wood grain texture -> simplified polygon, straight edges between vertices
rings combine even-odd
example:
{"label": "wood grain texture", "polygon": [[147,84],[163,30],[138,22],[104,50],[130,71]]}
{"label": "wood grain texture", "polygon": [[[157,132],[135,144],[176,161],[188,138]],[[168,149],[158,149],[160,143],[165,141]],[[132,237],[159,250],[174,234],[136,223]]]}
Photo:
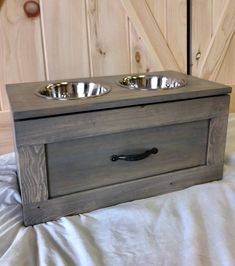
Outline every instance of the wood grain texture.
{"label": "wood grain texture", "polygon": [[157,0],[159,1],[153,0],[146,0],[146,2],[153,16],[157,22],[159,27],[160,28],[162,33],[166,40],[167,38],[167,1],[169,0]]}
{"label": "wood grain texture", "polygon": [[163,35],[166,40],[168,46],[174,56],[181,71],[185,73],[187,72],[187,57],[186,52],[187,48],[186,47],[187,43],[186,38],[187,33],[186,32],[187,29],[186,24],[187,24],[186,19],[186,0],[162,0],[158,1],[152,0],[146,0],[147,3],[155,20],[156,20]]}
{"label": "wood grain texture", "polygon": [[157,61],[161,63],[161,69],[180,70],[179,66],[167,44],[166,40],[163,35],[146,2],[141,0],[121,0],[126,12],[137,32],[142,38],[143,41],[152,58]]}
{"label": "wood grain texture", "polygon": [[167,41],[170,48],[173,54],[181,72],[187,73],[187,39],[186,41],[187,35],[187,28],[186,23],[187,25],[186,19],[187,15],[186,14],[187,9],[186,2],[185,0],[177,0],[173,1],[169,0],[167,2],[167,15],[166,13],[167,21]]}
{"label": "wood grain texture", "polygon": [[220,69],[218,75],[216,79],[216,81],[228,84],[235,84],[235,74],[234,76],[235,70],[235,63],[234,65],[235,59],[235,35],[234,33],[228,48]]}
{"label": "wood grain texture", "polygon": [[[129,18],[129,29],[130,39],[131,71],[133,73],[137,73],[153,71],[158,71],[163,70],[162,65],[160,61],[153,58],[151,54],[145,45],[140,34],[138,34],[133,24]],[[147,3],[152,15],[156,21],[163,34],[166,40],[166,0],[154,1],[156,0],[148,0]]]}
{"label": "wood grain texture", "polygon": [[[228,84],[235,84],[235,74],[234,76],[235,70],[235,63],[234,65],[235,59],[235,36],[234,33],[224,58],[217,76],[216,81]],[[214,5],[214,13],[213,11],[214,17],[214,25],[217,26],[219,20],[217,19],[220,17],[221,11],[227,4],[228,0],[220,1],[222,0],[214,0],[213,7]],[[233,97],[231,97],[232,102],[231,104],[231,108],[233,108]],[[235,107],[234,109],[231,110],[235,110]]]}
{"label": "wood grain texture", "polygon": [[23,10],[23,5],[25,1],[21,0],[10,0],[3,3],[0,14],[0,80],[1,100],[2,110],[8,110],[9,106],[5,90],[5,83],[12,83],[44,80],[45,78],[43,56],[41,35],[40,22],[40,17],[29,19],[25,14]]}
{"label": "wood grain texture", "polygon": [[13,140],[13,133],[11,121],[11,113],[8,111],[0,111],[0,154],[4,154],[6,153],[13,152],[14,151]]}
{"label": "wood grain texture", "polygon": [[210,123],[209,132],[208,142],[207,163],[209,165],[222,164],[224,161],[224,154],[226,141],[227,125],[228,121],[228,117],[229,116],[225,115],[223,116],[219,116],[215,118],[211,119]]}
{"label": "wood grain texture", "polygon": [[167,26],[166,33],[167,31],[167,41],[168,45],[172,52],[176,61],[180,71],[186,73],[187,73],[187,43],[186,38],[187,34],[186,19],[186,9],[187,11],[186,5],[186,1],[184,0],[167,0],[166,12]]}
{"label": "wood grain texture", "polygon": [[[140,178],[197,166],[206,164],[206,153],[208,130],[208,120],[196,122],[137,130],[82,139],[71,141],[53,143],[47,145],[48,171],[48,181],[50,189],[50,197],[54,197],[68,194],[80,191],[88,190],[112,184],[125,182]],[[111,161],[111,155],[121,155],[140,154],[155,147],[158,149],[158,153],[149,155],[149,157],[139,161]]]}
{"label": "wood grain texture", "polygon": [[199,76],[199,72],[200,70],[208,48],[208,46],[211,40],[212,30],[212,0],[195,0],[191,1],[192,5],[192,32],[191,47],[192,45],[191,56],[192,61],[191,64],[191,73],[196,76]]}
{"label": "wood grain texture", "polygon": [[46,159],[45,154],[44,145],[37,145],[33,146],[27,146],[17,147],[17,155],[19,168],[18,171],[19,176],[19,180],[21,191],[22,203],[24,204],[43,201],[48,199],[47,175],[46,168]]}
{"label": "wood grain texture", "polygon": [[130,20],[129,21],[130,42],[130,52],[131,72],[134,73],[140,73],[152,71],[158,71],[163,70],[163,67],[160,61],[161,60],[156,60],[156,58],[152,57],[151,53],[149,53],[149,51],[146,47],[143,41],[141,36],[136,32],[135,28]]}
{"label": "wood grain texture", "polygon": [[95,112],[90,112],[78,114],[55,117],[24,121],[19,121],[15,122],[15,132],[17,145],[27,145],[47,143],[69,140],[80,138],[113,133],[156,126],[174,124],[212,118],[220,115],[227,114],[227,110],[229,102],[229,96],[217,96],[213,97],[183,101],[178,101],[174,102],[148,105]]}
{"label": "wood grain texture", "polygon": [[[75,113],[116,108],[153,103],[164,102],[187,99],[219,95],[223,95],[231,92],[231,88],[225,85],[207,81],[177,72],[171,71],[165,71],[161,72],[152,72],[151,75],[165,75],[173,78],[185,80],[186,86],[181,88],[165,90],[150,90],[146,91],[140,90],[135,91],[124,88],[117,85],[117,81],[121,80],[123,77],[122,75],[114,76],[90,78],[84,78],[80,80],[101,84],[105,87],[110,88],[111,92],[101,97],[96,97],[71,101],[65,101],[49,100],[35,95],[35,91],[44,87],[48,84],[47,82],[35,83],[13,84],[7,86],[8,94],[10,98],[13,115],[15,120],[28,118],[49,116],[61,114]],[[75,82],[79,80],[78,78]]]}
{"label": "wood grain texture", "polygon": [[235,112],[235,85],[233,85],[232,89],[233,87],[233,90],[231,94],[230,108],[230,112]]}
{"label": "wood grain texture", "polygon": [[41,0],[42,24],[43,36],[46,61],[47,79],[60,79],[80,77],[89,76],[90,72],[89,67],[88,43],[87,36],[86,17],[85,0],[69,0],[71,1],[63,0],[49,0],[51,1]]}
{"label": "wood grain texture", "polygon": [[234,36],[235,22],[235,2],[232,0],[209,0],[205,1],[199,0],[197,1],[192,1],[192,38],[191,42],[192,50],[192,66],[191,70],[193,75],[203,77],[207,79],[214,80],[227,84],[234,84],[235,80],[234,76],[235,66],[234,62],[235,58],[235,40]]}
{"label": "wood grain texture", "polygon": [[90,55],[91,75],[94,76],[111,75],[131,72],[130,71],[129,39],[128,36],[128,21],[124,9],[119,1],[101,0],[103,1],[95,0],[86,0],[87,8],[88,32]]}
{"label": "wood grain texture", "polygon": [[199,76],[208,79],[215,80],[217,76],[224,58],[233,36],[235,28],[235,2],[232,0],[227,3],[224,9],[222,14],[220,23],[215,32],[208,46],[208,48],[201,67],[199,71]]}
{"label": "wood grain texture", "polygon": [[129,201],[150,197],[169,192],[185,188],[193,185],[220,179],[222,179],[223,165],[219,165],[215,166],[203,166],[189,169],[141,179],[105,187],[73,194],[34,204],[23,204],[24,222],[26,226],[44,222],[57,219],[63,216],[87,212],[97,209]]}
{"label": "wood grain texture", "polygon": [[219,26],[220,22],[221,14],[224,9],[227,5],[230,0],[210,0],[211,2],[211,7],[212,23],[211,28],[212,32],[211,36],[213,36],[215,34],[216,30]]}

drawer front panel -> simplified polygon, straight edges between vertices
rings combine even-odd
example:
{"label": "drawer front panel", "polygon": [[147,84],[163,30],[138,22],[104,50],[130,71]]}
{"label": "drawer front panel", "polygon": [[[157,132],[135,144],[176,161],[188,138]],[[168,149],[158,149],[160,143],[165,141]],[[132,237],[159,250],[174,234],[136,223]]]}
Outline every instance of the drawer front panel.
{"label": "drawer front panel", "polygon": [[[136,130],[100,136],[48,144],[46,147],[49,190],[50,197],[54,197],[118,183],[168,172],[197,166],[206,164],[207,145],[209,120],[205,120],[195,122]],[[129,155],[142,153],[154,147],[158,149],[158,154],[152,154],[143,160],[135,161],[125,161],[121,160],[115,161],[111,161],[111,155]]]}

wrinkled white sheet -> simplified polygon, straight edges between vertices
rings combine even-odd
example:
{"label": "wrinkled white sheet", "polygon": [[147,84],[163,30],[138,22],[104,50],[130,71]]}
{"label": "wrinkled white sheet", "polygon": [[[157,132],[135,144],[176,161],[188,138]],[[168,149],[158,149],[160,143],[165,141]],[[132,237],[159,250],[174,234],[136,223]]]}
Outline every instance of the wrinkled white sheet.
{"label": "wrinkled white sheet", "polygon": [[180,191],[99,210],[85,214],[62,218],[56,221],[25,228],[22,224],[21,201],[17,185],[15,172],[16,168],[14,154],[8,154],[0,157],[0,265],[15,265],[19,266],[36,265],[83,265],[87,266],[94,265],[127,266],[170,265],[190,266],[199,265],[221,265],[226,266],[235,265],[235,114],[230,115],[226,154],[226,162],[223,180],[196,186]]}

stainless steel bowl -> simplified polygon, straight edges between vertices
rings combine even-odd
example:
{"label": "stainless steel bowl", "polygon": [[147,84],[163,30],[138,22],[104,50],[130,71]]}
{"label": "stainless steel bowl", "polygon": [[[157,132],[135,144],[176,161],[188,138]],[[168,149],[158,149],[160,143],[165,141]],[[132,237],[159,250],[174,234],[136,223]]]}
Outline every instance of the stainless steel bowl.
{"label": "stainless steel bowl", "polygon": [[82,98],[87,98],[101,96],[109,92],[111,90],[107,88],[106,88],[99,84],[97,84],[90,82],[72,82],[70,83],[66,82],[62,82],[60,83],[50,84],[48,85],[44,88],[37,91],[36,94],[39,96],[44,97],[47,99],[66,100],[70,100]]}
{"label": "stainless steel bowl", "polygon": [[121,86],[131,89],[155,90],[162,89],[168,89],[179,88],[185,86],[185,81],[183,80],[178,79],[165,76],[157,75],[133,75],[131,76],[127,76],[118,82]]}

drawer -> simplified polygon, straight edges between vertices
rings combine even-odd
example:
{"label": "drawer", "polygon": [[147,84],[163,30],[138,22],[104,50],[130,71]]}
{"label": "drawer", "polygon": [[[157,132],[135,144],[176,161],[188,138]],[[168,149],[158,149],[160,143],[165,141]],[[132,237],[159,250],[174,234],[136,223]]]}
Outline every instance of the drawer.
{"label": "drawer", "polygon": [[[48,176],[49,194],[50,198],[101,187],[156,175],[206,164],[207,146],[209,120],[199,121],[165,126],[134,130],[112,134],[52,143],[46,144],[47,172]],[[123,160],[111,161],[111,155],[131,155],[142,154],[146,151],[151,150],[154,146],[158,149],[158,154],[151,154],[147,157],[141,160],[135,161],[127,161]]]}

